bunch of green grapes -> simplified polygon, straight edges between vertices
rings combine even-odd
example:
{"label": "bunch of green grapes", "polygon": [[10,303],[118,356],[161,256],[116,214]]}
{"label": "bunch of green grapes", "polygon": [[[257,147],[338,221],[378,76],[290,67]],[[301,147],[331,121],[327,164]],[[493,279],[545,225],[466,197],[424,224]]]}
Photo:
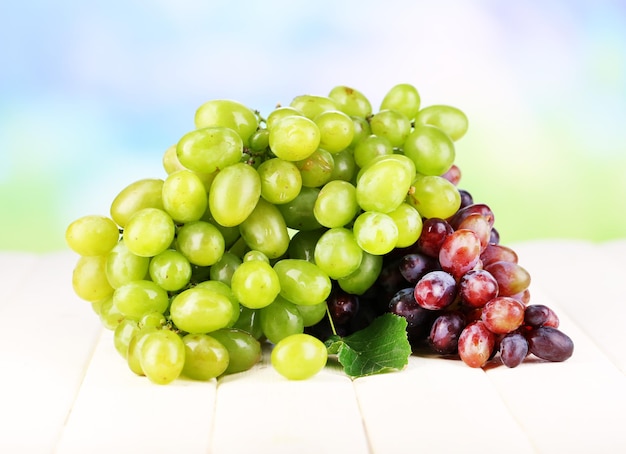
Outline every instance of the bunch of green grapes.
{"label": "bunch of green grapes", "polygon": [[376,113],[363,93],[347,86],[335,86],[327,96],[304,95],[295,97],[288,106],[280,106],[265,116],[233,100],[212,100],[200,106],[195,114],[195,127],[166,150],[162,158],[165,175],[161,178],[140,179],[123,188],[111,203],[110,216],[88,215],[76,220],[67,227],[66,240],[71,249],[80,255],[71,278],[76,295],[92,304],[103,325],[114,332],[114,344],[133,372],[163,385],[182,375],[202,381],[249,369],[260,359],[263,341],[273,344],[271,359],[275,369],[289,379],[303,379],[314,375],[326,365],[327,352],[321,340],[306,331],[328,317],[327,300],[335,287],[355,296],[365,293],[379,277],[385,255],[415,243],[420,236],[424,218],[449,218],[460,208],[461,196],[449,174],[454,167],[455,142],[467,132],[467,117],[455,107],[440,105],[421,107],[418,91],[411,84],[398,84],[389,90]]}

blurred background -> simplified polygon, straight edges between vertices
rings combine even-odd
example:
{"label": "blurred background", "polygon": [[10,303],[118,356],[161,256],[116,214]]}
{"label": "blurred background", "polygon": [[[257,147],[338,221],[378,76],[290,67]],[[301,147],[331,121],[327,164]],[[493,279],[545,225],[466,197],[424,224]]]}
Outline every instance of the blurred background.
{"label": "blurred background", "polygon": [[411,83],[419,89],[423,104],[452,104],[468,114],[471,129],[457,144],[457,162],[464,175],[459,185],[493,208],[503,244],[537,238],[579,238],[597,241],[626,236],[626,1],[538,0],[525,2],[389,0],[383,2],[347,0],[286,1],[117,0],[84,2],[79,0],[27,1],[0,3],[0,176],[0,250],[50,251],[66,248],[63,235],[67,224],[85,214],[108,214],[110,203],[121,188],[140,178],[165,176],[160,163],[164,150],[192,128],[195,109],[209,99],[230,98],[267,113],[278,103],[288,104],[294,96],[307,93],[325,95],[336,85],[349,85],[366,94],[376,110],[387,90],[397,83]]}

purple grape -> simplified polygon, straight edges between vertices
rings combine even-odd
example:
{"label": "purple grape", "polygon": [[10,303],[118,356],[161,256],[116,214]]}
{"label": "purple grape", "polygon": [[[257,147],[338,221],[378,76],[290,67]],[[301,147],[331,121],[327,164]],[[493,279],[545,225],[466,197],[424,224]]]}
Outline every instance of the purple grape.
{"label": "purple grape", "polygon": [[573,353],[574,345],[572,339],[564,333],[557,329],[551,327],[543,326],[532,330],[527,334],[527,338],[529,345],[529,351],[536,356],[547,361],[559,362],[564,361],[570,357]]}
{"label": "purple grape", "polygon": [[407,331],[408,339],[411,345],[415,346],[427,336],[433,316],[433,311],[425,309],[418,305],[414,296],[414,291],[413,287],[400,290],[389,300],[388,312],[404,317],[407,321]]}
{"label": "purple grape", "polygon": [[485,217],[488,221],[492,228],[495,220],[494,213],[488,205],[479,203],[475,203],[460,209],[449,219],[449,223],[453,229],[457,229],[460,222],[468,216],[472,214],[479,214]]}
{"label": "purple grape", "polygon": [[429,256],[434,257],[438,257],[441,246],[447,236],[453,233],[453,229],[445,220],[437,218],[429,218],[423,222],[422,232],[417,242],[420,251]]}
{"label": "purple grape", "polygon": [[358,296],[345,292],[339,289],[335,289],[327,300],[328,310],[334,322],[340,325],[348,323],[357,313],[359,309],[359,300]]}
{"label": "purple grape", "polygon": [[523,362],[528,354],[529,348],[528,342],[522,334],[518,332],[507,333],[501,340],[499,348],[501,361],[506,366],[510,368],[516,367]]}
{"label": "purple grape", "polygon": [[473,198],[469,192],[467,190],[459,189],[459,193],[461,200],[460,209],[473,204]]}
{"label": "purple grape", "polygon": [[415,299],[419,305],[425,309],[432,310],[440,310],[446,308],[454,301],[456,294],[456,283],[454,277],[445,271],[436,270],[438,271],[432,271],[423,276],[417,283],[414,290]]}
{"label": "purple grape", "polygon": [[541,304],[528,305],[525,310],[524,323],[527,325],[534,327],[548,326],[554,328],[558,328],[559,324],[559,319],[555,312],[550,308]]}
{"label": "purple grape", "polygon": [[405,255],[400,261],[399,266],[399,271],[406,281],[413,285],[415,285],[424,274],[435,269],[437,265],[436,261],[431,257],[424,254],[415,253]]}
{"label": "purple grape", "polygon": [[476,308],[483,306],[489,301],[498,295],[498,284],[496,280],[488,271],[482,270],[470,270],[462,276],[459,282],[459,294],[466,305]]}
{"label": "purple grape", "polygon": [[461,332],[466,325],[465,317],[459,312],[455,311],[451,311],[440,315],[436,318],[432,325],[428,339],[428,343],[435,352],[445,355],[457,353],[458,345],[458,340]]}

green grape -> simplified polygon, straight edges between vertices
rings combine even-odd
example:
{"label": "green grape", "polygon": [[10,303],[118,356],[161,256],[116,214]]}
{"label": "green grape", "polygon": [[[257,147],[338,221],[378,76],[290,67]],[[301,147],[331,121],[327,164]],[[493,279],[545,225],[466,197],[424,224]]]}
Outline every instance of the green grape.
{"label": "green grape", "polygon": [[271,354],[271,362],[276,371],[289,380],[301,380],[310,378],[317,374],[325,367],[327,360],[327,350],[323,342],[313,336],[306,334],[293,334],[283,339],[277,344],[274,347]]}
{"label": "green grape", "polygon": [[288,228],[300,231],[316,230],[322,227],[315,217],[313,210],[314,204],[321,189],[317,188],[302,187],[301,191],[295,199],[287,203],[283,204],[277,206],[283,217]]}
{"label": "green grape", "polygon": [[277,157],[287,161],[298,161],[308,157],[318,148],[321,138],[320,132],[318,127],[311,119],[301,116],[287,116],[275,122],[269,130],[269,144],[272,151]]}
{"label": "green grape", "polygon": [[422,219],[417,209],[407,203],[402,203],[398,208],[387,214],[392,218],[398,229],[398,238],[396,246],[398,248],[403,248],[411,246],[417,241],[421,234],[423,225]]}
{"label": "green grape", "polygon": [[468,129],[468,120],[466,115],[459,109],[451,106],[443,105],[431,105],[420,110],[415,119],[415,123],[435,126],[440,129],[449,136],[451,140],[456,141],[465,135]]}
{"label": "green grape", "polygon": [[192,288],[185,290],[175,296],[171,302],[170,311],[170,316],[175,325],[180,329],[188,333],[208,333],[223,328],[227,327],[233,315],[233,305],[228,297],[215,291],[204,287],[197,286]]}
{"label": "green grape", "polygon": [[419,211],[422,218],[437,218],[446,219],[453,215],[459,209],[461,201],[459,192],[456,187],[451,182],[444,178],[439,176],[420,176],[417,177],[407,198],[407,202]]}
{"label": "green grape", "polygon": [[280,296],[295,304],[306,306],[319,304],[325,301],[330,294],[332,286],[329,276],[325,273],[315,264],[306,260],[298,259],[283,259],[274,264],[274,269],[279,279],[280,285]]}
{"label": "green grape", "polygon": [[263,199],[259,199],[257,205],[247,218],[240,225],[240,232],[247,245],[252,249],[261,252],[271,259],[280,257],[286,252],[289,244],[289,236],[286,223],[281,213],[277,207],[268,202]]}
{"label": "green grape", "polygon": [[424,175],[442,175],[451,167],[454,162],[455,156],[455,149],[452,140],[441,130],[436,127],[427,125],[417,125],[414,130],[406,140],[403,151],[405,155],[412,159],[415,164],[417,173]]}
{"label": "green grape", "polygon": [[386,137],[374,135],[370,135],[359,142],[354,148],[353,153],[354,161],[358,167],[363,168],[373,160],[379,156],[390,155],[394,153],[392,144]]}
{"label": "green grape", "polygon": [[204,214],[207,208],[207,193],[204,185],[200,178],[193,172],[189,170],[181,170],[171,174],[164,180],[162,197],[164,209],[172,218],[176,223],[184,223],[199,220]]}
{"label": "green grape", "polygon": [[372,134],[371,127],[368,120],[363,117],[358,117],[352,116],[351,118],[354,124],[354,132],[353,139],[350,145],[351,148],[354,148],[359,142]]}
{"label": "green grape", "polygon": [[268,131],[271,130],[276,123],[286,117],[293,116],[303,116],[303,114],[295,108],[287,106],[282,106],[273,110],[268,116],[266,120],[266,127]]}
{"label": "green grape", "polygon": [[138,321],[141,317],[150,312],[155,312],[164,313],[169,305],[169,300],[167,292],[154,282],[145,280],[139,280],[130,282],[116,289],[113,295],[113,303],[117,309],[124,317]]}
{"label": "green grape", "polygon": [[117,288],[129,282],[146,278],[148,274],[150,261],[150,257],[141,257],[131,252],[126,245],[123,238],[116,245],[108,254],[106,260],[106,275],[109,282],[113,288]]}
{"label": "green grape", "polygon": [[243,255],[242,262],[258,260],[263,261],[269,264],[270,260],[267,256],[267,255],[260,251],[256,250],[251,250],[247,252]]}
{"label": "green grape", "polygon": [[65,238],[68,245],[74,252],[84,256],[97,256],[106,255],[118,242],[120,235],[118,227],[113,220],[105,216],[93,215],[86,215],[72,222],[67,228],[65,234]]}
{"label": "green grape", "polygon": [[325,301],[314,305],[295,305],[299,312],[302,317],[304,327],[309,327],[314,325],[320,322],[325,316],[327,312],[327,305]]}
{"label": "green grape", "polygon": [[208,173],[192,171],[181,164],[177,155],[177,145],[173,145],[166,150],[162,160],[164,169],[168,175],[181,170],[188,170],[195,174],[202,182],[206,192],[208,193],[212,182],[218,171]]}
{"label": "green grape", "polygon": [[142,346],[147,334],[156,331],[161,328],[153,327],[147,327],[143,328],[140,328],[131,338],[128,345],[126,359],[129,367],[136,375],[145,376],[145,375],[141,366],[140,353]]}
{"label": "green grape", "polygon": [[119,323],[125,318],[123,314],[117,309],[113,303],[113,299],[112,295],[109,297],[99,301],[100,305],[99,317],[100,321],[105,328],[109,330],[115,330]]}
{"label": "green grape", "polygon": [[232,307],[232,312],[231,317],[226,326],[226,327],[230,327],[234,325],[239,318],[240,314],[241,306],[230,286],[220,281],[209,280],[200,283],[194,288],[203,288],[227,297]]}
{"label": "green grape", "polygon": [[250,136],[249,141],[249,148],[254,151],[260,152],[264,151],[268,148],[269,144],[269,131],[266,129],[259,129]]}
{"label": "green grape", "polygon": [[255,207],[261,195],[261,182],[257,171],[252,167],[244,163],[238,163],[221,170],[215,178],[209,193],[209,205],[211,214],[216,222],[223,226],[229,227],[236,226],[245,220]]}
{"label": "green grape", "polygon": [[327,230],[324,228],[313,230],[302,230],[295,233],[291,240],[288,248],[287,255],[292,259],[301,259],[314,262],[314,254],[315,246],[320,237]]}
{"label": "green grape", "polygon": [[177,144],[177,156],[181,164],[188,169],[199,172],[208,173],[212,173],[234,164],[240,161],[243,155],[243,142],[241,137],[232,129],[225,127],[209,127],[191,131],[184,135]]}
{"label": "green grape", "polygon": [[184,366],[185,358],[185,347],[180,336],[172,331],[164,329],[147,333],[143,339],[139,353],[140,363],[142,371],[151,382],[162,385],[170,383],[180,376]]}
{"label": "green grape", "polygon": [[378,136],[387,138],[394,148],[402,147],[411,130],[411,123],[409,118],[399,111],[393,110],[382,110],[369,119],[372,133]]}
{"label": "green grape", "polygon": [[315,151],[308,157],[295,163],[301,174],[302,184],[305,187],[320,187],[330,180],[334,166],[334,160],[332,154],[329,152],[320,148]]}
{"label": "green grape", "polygon": [[[314,253],[315,264],[332,279],[338,279],[347,276],[356,270],[359,266],[362,259],[363,251],[359,246],[352,231],[342,227],[338,228],[332,228],[323,233],[317,242]],[[292,301],[298,304],[303,304],[296,301]]]}
{"label": "green grape", "polygon": [[202,221],[195,221],[184,225],[178,230],[177,239],[177,249],[188,259],[190,263],[201,266],[210,266],[216,263],[222,256],[225,250],[225,244],[224,239],[218,228],[210,223]]}
{"label": "green grape", "polygon": [[123,236],[126,245],[129,250],[136,255],[144,257],[152,257],[167,249],[173,243],[175,232],[175,226],[173,220],[165,211],[155,208],[144,208],[134,214],[128,222],[124,231]]}
{"label": "green grape", "polygon": [[179,251],[168,249],[156,255],[150,260],[149,269],[150,279],[156,283],[165,290],[171,292],[180,290],[188,284],[191,278],[192,270],[191,265],[187,258]]}
{"label": "green grape", "polygon": [[117,326],[114,331],[114,347],[122,357],[126,359],[128,355],[128,349],[130,341],[135,334],[139,331],[138,323],[136,321],[128,319],[123,319]]}
{"label": "green grape", "polygon": [[364,252],[361,263],[357,270],[345,277],[337,280],[339,287],[348,293],[356,295],[362,295],[375,283],[382,269],[383,263],[383,256]]}
{"label": "green grape", "polygon": [[387,253],[394,249],[397,243],[398,235],[398,229],[392,218],[386,214],[370,211],[360,214],[356,219],[353,226],[353,231],[355,239],[360,248],[369,253],[375,255],[382,255]]}
{"label": "green grape", "polygon": [[418,113],[421,101],[420,96],[416,88],[409,84],[397,84],[388,91],[384,97],[380,107],[381,110],[388,109],[397,111],[403,113],[409,120],[413,120]]}
{"label": "green grape", "polygon": [[231,328],[219,330],[211,333],[211,336],[223,345],[227,349],[229,356],[229,362],[228,366],[224,372],[224,375],[242,372],[250,369],[261,360],[262,351],[260,342],[249,333],[241,330]]}
{"label": "green grape", "polygon": [[91,303],[90,301],[93,312],[99,317],[101,313],[102,309],[102,305],[106,299],[104,300],[100,300],[92,302]]}
{"label": "green grape", "polygon": [[180,162],[177,156],[176,150],[177,146],[173,145],[168,147],[164,153],[162,159],[162,164],[163,168],[168,175],[177,171],[181,170],[186,169]]}
{"label": "green grape", "polygon": [[265,261],[252,261],[244,262],[237,268],[233,274],[231,282],[231,288],[236,297],[242,305],[252,309],[259,309],[272,303],[281,290],[281,288],[278,275],[270,265]]}
{"label": "green grape", "polygon": [[235,324],[233,324],[232,328],[238,329],[246,332],[251,334],[255,339],[261,339],[263,336],[263,331],[260,324],[260,309],[251,309],[244,306],[240,306],[240,313],[238,319]]}
{"label": "green grape", "polygon": [[203,334],[187,334],[182,339],[185,349],[185,359],[182,373],[186,376],[195,380],[206,381],[219,376],[223,374],[227,368],[229,363],[229,357],[228,350],[218,341],[209,335]]}
{"label": "green grape", "polygon": [[154,311],[156,312],[148,312],[141,317],[138,322],[138,327],[140,330],[144,330],[148,328],[154,328],[161,329],[166,323],[166,318],[162,313]]}
{"label": "green grape", "polygon": [[144,208],[152,208],[163,209],[162,194],[162,188],[164,181],[161,179],[142,179],[132,183],[124,188],[114,199],[111,205],[110,210],[111,217],[119,227],[125,228],[127,223],[134,214]]}
{"label": "green grape", "polygon": [[368,99],[359,91],[353,88],[345,86],[336,86],[329,92],[329,98],[335,101],[339,110],[351,116],[366,118],[372,113],[372,107]]}
{"label": "green grape", "polygon": [[229,248],[234,245],[236,241],[240,239],[239,226],[228,226],[230,227],[223,226],[216,221],[212,216],[208,208],[201,219],[201,220],[209,223],[215,226],[219,230],[222,235],[224,239],[225,247]]}
{"label": "green grape", "polygon": [[292,334],[303,333],[304,329],[303,318],[296,305],[279,296],[270,305],[260,309],[260,322],[262,330],[265,336],[270,342],[275,344],[284,338]]}
{"label": "green grape", "polygon": [[314,120],[318,127],[320,132],[320,142],[319,146],[330,153],[336,153],[345,149],[351,144],[355,133],[354,121],[347,115],[340,111],[325,111],[318,115]]}
{"label": "green grape", "polygon": [[82,299],[90,302],[94,302],[106,299],[112,295],[114,291],[107,278],[106,273],[106,256],[80,256],[73,269],[72,282],[74,293]]}
{"label": "green grape", "polygon": [[243,143],[247,145],[250,137],[258,129],[258,119],[256,114],[246,106],[238,102],[230,100],[210,100],[199,107],[196,111],[194,121],[196,128],[199,129],[210,127],[222,127],[231,129],[239,135]]}
{"label": "green grape", "polygon": [[339,180],[329,182],[322,187],[315,202],[313,210],[315,217],[320,224],[328,228],[337,227],[343,227],[354,219],[359,209],[356,197],[356,188],[351,184],[345,181]]}
{"label": "green grape", "polygon": [[366,211],[374,211],[385,213],[395,210],[405,199],[415,175],[415,165],[411,159],[403,155],[395,154],[377,157],[363,168],[357,177],[356,193],[359,206]]}
{"label": "green grape", "polygon": [[301,95],[295,97],[290,104],[290,106],[300,112],[306,117],[312,120],[325,111],[339,110],[336,102],[332,98],[314,95]]}
{"label": "green grape", "polygon": [[294,163],[277,158],[273,158],[265,161],[258,167],[257,171],[261,181],[261,195],[264,199],[273,204],[279,204],[286,203],[293,200],[300,192],[302,185],[302,178],[299,170]]}
{"label": "green grape", "polygon": [[242,263],[242,259],[230,252],[225,252],[217,262],[211,266],[209,277],[212,281],[216,281],[224,283],[230,287],[232,275],[237,267]]}
{"label": "green grape", "polygon": [[347,149],[340,152],[333,154],[333,163],[334,161],[333,169],[331,173],[329,181],[340,180],[351,182],[357,174],[357,166],[353,154],[353,150]]}

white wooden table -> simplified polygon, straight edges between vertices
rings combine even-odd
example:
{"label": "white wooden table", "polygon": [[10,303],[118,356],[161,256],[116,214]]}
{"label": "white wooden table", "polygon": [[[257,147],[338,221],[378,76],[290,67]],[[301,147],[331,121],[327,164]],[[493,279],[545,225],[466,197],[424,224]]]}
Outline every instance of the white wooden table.
{"label": "white wooden table", "polygon": [[112,333],[103,329],[89,304],[78,299],[71,289],[71,271],[77,256],[68,252],[41,255],[0,252],[0,324],[0,453],[215,453],[352,453],[396,454],[401,453],[626,453],[626,240],[600,244],[562,240],[512,244],[532,276],[532,302],[550,305],[561,318],[561,327],[575,342],[574,356],[562,364],[528,361],[516,368],[471,369],[457,360],[411,357],[408,368],[401,372],[352,380],[330,365],[312,380],[292,383],[281,378],[265,360],[250,371],[207,383],[182,380],[161,387],[131,373],[112,345]]}

